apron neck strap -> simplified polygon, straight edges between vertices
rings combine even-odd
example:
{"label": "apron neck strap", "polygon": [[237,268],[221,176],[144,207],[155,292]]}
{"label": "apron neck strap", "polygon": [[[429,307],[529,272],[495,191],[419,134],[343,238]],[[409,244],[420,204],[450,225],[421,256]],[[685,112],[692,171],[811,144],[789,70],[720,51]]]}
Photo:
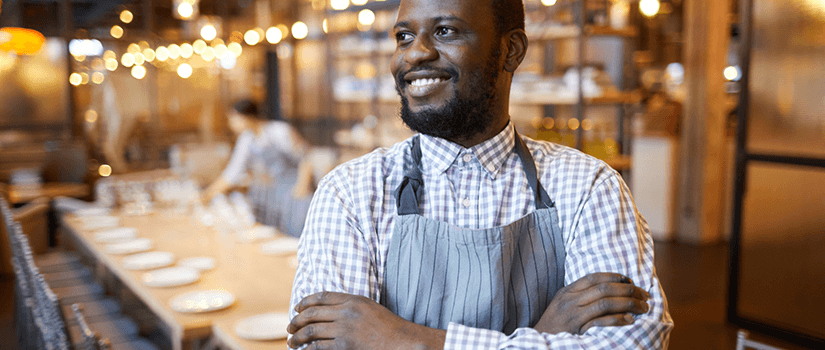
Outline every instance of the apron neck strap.
{"label": "apron neck strap", "polygon": [[[411,156],[413,163],[405,171],[404,177],[401,183],[396,190],[395,194],[398,210],[398,215],[402,215],[419,214],[419,199],[423,186],[423,177],[421,169],[421,156],[420,135],[412,138]],[[526,177],[535,197],[534,199],[537,209],[542,209],[554,207],[554,203],[541,184],[538,179],[537,171],[534,160],[521,137],[514,131],[515,141],[515,145],[514,149],[522,164]]]}

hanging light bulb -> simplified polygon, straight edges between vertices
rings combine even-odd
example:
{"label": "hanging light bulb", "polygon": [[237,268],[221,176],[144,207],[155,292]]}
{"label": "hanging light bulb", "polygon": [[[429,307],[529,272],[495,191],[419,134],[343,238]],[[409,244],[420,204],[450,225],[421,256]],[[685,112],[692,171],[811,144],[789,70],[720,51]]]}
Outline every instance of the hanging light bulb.
{"label": "hanging light bulb", "polygon": [[105,68],[110,71],[114,71],[116,70],[118,66],[118,62],[116,59],[112,58],[109,58],[105,60]]}
{"label": "hanging light bulb", "polygon": [[282,39],[282,34],[280,30],[275,27],[271,27],[267,29],[265,36],[266,36],[266,40],[271,44],[275,44],[279,43]]}
{"label": "hanging light bulb", "polygon": [[259,41],[260,43],[260,36],[257,31],[253,30],[248,30],[244,35],[244,40],[247,44],[251,46],[256,45]]}
{"label": "hanging light bulb", "polygon": [[363,9],[365,10],[360,11],[358,15],[358,19],[360,24],[367,26],[371,25],[373,24],[375,20],[375,16],[374,12],[368,9]]}
{"label": "hanging light bulb", "polygon": [[184,43],[180,45],[180,56],[184,58],[189,58],[193,55],[194,51],[194,49],[192,45],[188,43]]}
{"label": "hanging light bulb", "polygon": [[79,86],[82,82],[82,78],[80,74],[76,73],[72,73],[69,78],[69,81],[71,85],[75,86]]}
{"label": "hanging light bulb", "polygon": [[133,54],[126,52],[128,53],[123,54],[122,58],[121,59],[121,63],[123,66],[128,68],[133,66],[135,63],[135,57]]}
{"label": "hanging light bulb", "polygon": [[131,75],[135,78],[139,80],[144,78],[146,74],[146,68],[142,66],[138,65],[135,65],[131,70]]}
{"label": "hanging light bulb", "polygon": [[168,46],[169,52],[169,58],[173,59],[178,59],[180,56],[181,52],[180,47],[176,44],[172,44]]}
{"label": "hanging light bulb", "polygon": [[120,26],[118,25],[114,25],[110,30],[110,34],[113,38],[118,39],[122,37],[124,33],[124,29]]}
{"label": "hanging light bulb", "polygon": [[198,39],[192,45],[195,54],[201,54],[203,51],[207,46],[207,45],[204,40]]}
{"label": "hanging light bulb", "polygon": [[132,22],[133,18],[134,18],[133,13],[128,10],[123,10],[120,14],[120,16],[119,17],[122,22],[127,24]]}
{"label": "hanging light bulb", "polygon": [[202,28],[200,32],[201,36],[204,40],[209,41],[213,40],[217,36],[217,32],[216,28],[212,25],[208,24],[203,27]]}
{"label": "hanging light bulb", "polygon": [[228,51],[227,46],[223,44],[219,44],[214,46],[215,56],[220,59],[224,58]]}
{"label": "hanging light bulb", "polygon": [[184,19],[188,19],[193,15],[194,11],[193,5],[185,1],[182,1],[177,7],[177,12],[180,16],[180,17]]}
{"label": "hanging light bulb", "polygon": [[342,10],[346,9],[349,5],[349,0],[331,0],[330,4],[333,9],[336,10]]}
{"label": "hanging light bulb", "polygon": [[649,18],[655,17],[659,10],[661,5],[659,0],[641,0],[639,3],[640,12],[645,16]]}
{"label": "hanging light bulb", "polygon": [[214,48],[210,47],[206,47],[201,54],[203,60],[207,62],[211,62],[215,57],[215,52]]}
{"label": "hanging light bulb", "polygon": [[188,78],[192,75],[193,71],[192,66],[186,63],[182,63],[184,64],[179,65],[176,71],[179,76],[184,79]]}
{"label": "hanging light bulb", "polygon": [[162,62],[166,61],[169,57],[169,49],[163,46],[159,46],[161,47],[158,47],[155,54],[156,58],[157,59]]}
{"label": "hanging light bulb", "polygon": [[328,19],[324,18],[322,22],[322,29],[324,33],[329,33],[329,28]]}
{"label": "hanging light bulb", "polygon": [[557,3],[557,0],[541,0],[541,2],[544,6],[548,7],[553,6]]}
{"label": "hanging light bulb", "polygon": [[306,38],[308,34],[308,28],[306,24],[300,21],[294,23],[291,29],[294,38],[300,40]]}
{"label": "hanging light bulb", "polygon": [[91,79],[94,84],[98,84],[98,85],[102,83],[104,79],[104,77],[103,73],[99,72],[94,72]]}
{"label": "hanging light bulb", "polygon": [[242,47],[239,43],[235,42],[233,42],[227,45],[227,47],[228,51],[232,53],[236,58],[240,56],[242,52]]}

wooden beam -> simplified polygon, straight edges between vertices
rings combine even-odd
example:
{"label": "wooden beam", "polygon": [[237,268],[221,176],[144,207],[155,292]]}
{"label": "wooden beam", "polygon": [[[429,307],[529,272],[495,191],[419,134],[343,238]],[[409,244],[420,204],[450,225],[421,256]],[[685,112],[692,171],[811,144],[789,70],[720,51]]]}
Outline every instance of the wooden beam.
{"label": "wooden beam", "polygon": [[680,142],[679,157],[677,217],[677,240],[698,244],[713,243],[722,239],[724,230],[725,198],[725,176],[729,161],[726,150],[726,121],[727,113],[723,71],[726,65],[730,30],[729,15],[732,0],[687,0],[684,4],[686,22],[684,59],[687,94],[683,108],[682,131]]}

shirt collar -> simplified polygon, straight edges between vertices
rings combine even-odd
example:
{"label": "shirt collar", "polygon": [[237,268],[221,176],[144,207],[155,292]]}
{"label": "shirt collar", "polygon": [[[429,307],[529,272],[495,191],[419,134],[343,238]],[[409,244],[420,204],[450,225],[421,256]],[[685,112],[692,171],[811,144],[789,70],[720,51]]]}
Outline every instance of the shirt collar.
{"label": "shirt collar", "polygon": [[515,136],[513,122],[508,122],[507,126],[497,135],[469,149],[444,139],[427,135],[420,134],[420,142],[422,153],[422,167],[424,172],[432,172],[443,173],[452,165],[458,163],[459,155],[470,153],[474,154],[484,169],[494,179],[504,163],[513,152]]}

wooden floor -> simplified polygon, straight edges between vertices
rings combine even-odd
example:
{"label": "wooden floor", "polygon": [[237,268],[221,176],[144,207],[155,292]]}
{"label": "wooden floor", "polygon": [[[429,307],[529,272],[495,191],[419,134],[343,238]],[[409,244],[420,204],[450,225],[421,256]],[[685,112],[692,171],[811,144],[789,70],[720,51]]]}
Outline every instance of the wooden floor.
{"label": "wooden floor", "polygon": [[[657,273],[665,290],[672,316],[676,325],[671,335],[670,350],[719,349],[734,350],[736,342],[736,328],[725,321],[726,288],[728,271],[728,245],[716,245],[699,247],[681,244],[658,242],[655,248]],[[16,350],[13,339],[16,339],[12,317],[13,289],[12,278],[8,276],[0,276],[0,350]],[[776,346],[794,350],[803,348],[752,333],[751,338]]]}

